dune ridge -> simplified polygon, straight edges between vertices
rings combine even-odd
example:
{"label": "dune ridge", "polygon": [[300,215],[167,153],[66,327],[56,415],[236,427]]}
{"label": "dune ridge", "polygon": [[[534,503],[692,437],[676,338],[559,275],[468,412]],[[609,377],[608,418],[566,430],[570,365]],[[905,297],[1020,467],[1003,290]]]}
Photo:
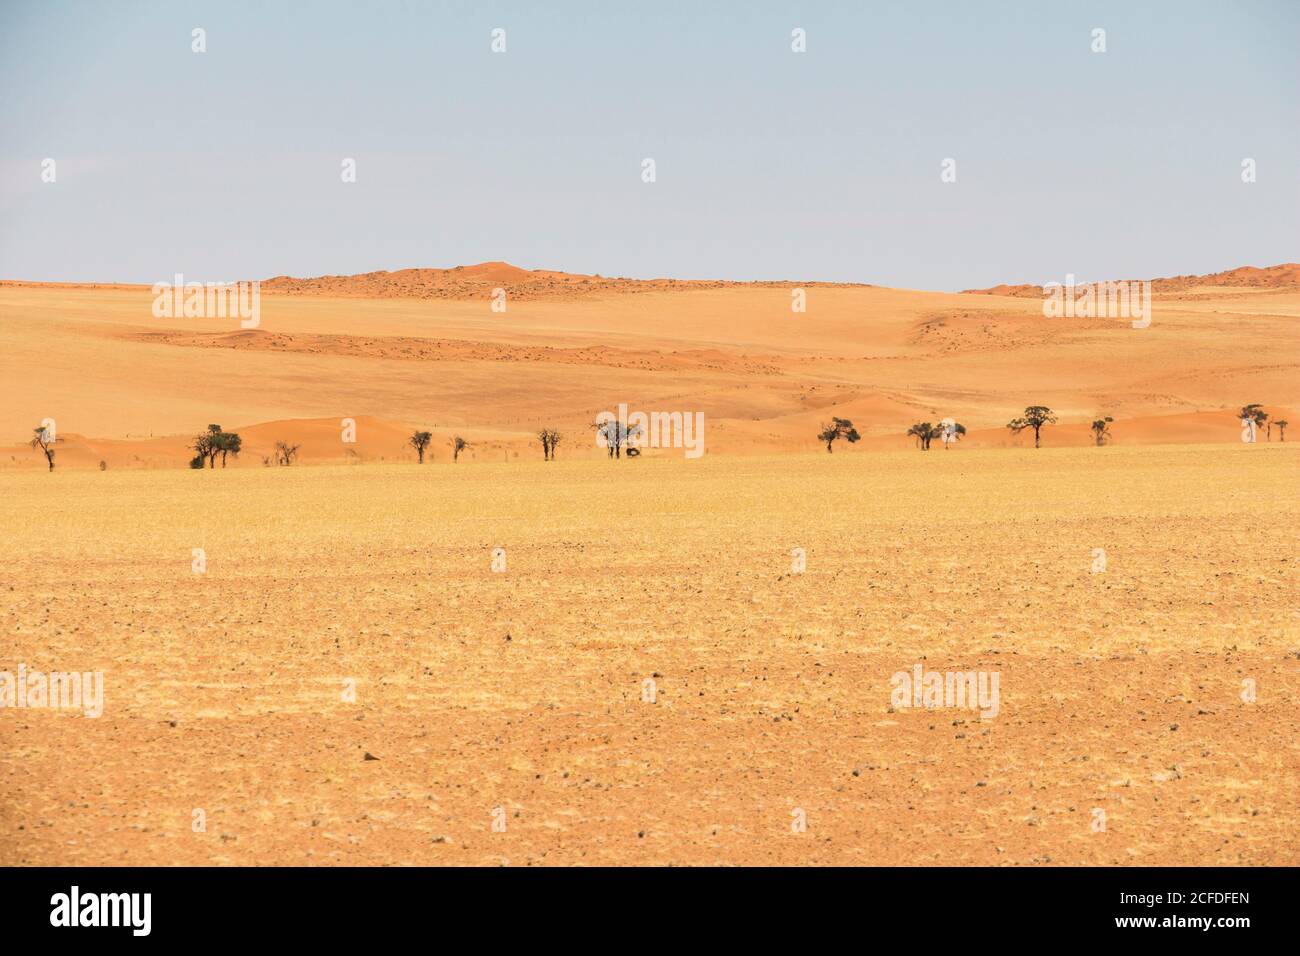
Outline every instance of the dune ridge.
{"label": "dune ridge", "polygon": [[[1046,446],[1089,443],[1089,422],[1111,416],[1115,444],[1238,443],[1237,408],[1260,402],[1276,422],[1300,408],[1300,289],[1231,285],[1205,287],[1188,281],[1188,291],[1157,296],[1151,328],[1101,317],[1046,318],[1035,299],[806,283],[806,311],[796,311],[789,288],[780,283],[666,283],[633,295],[538,295],[494,312],[487,292],[477,298],[268,294],[255,329],[228,318],[156,318],[149,288],[0,284],[0,468],[40,467],[42,457],[24,444],[43,418],[59,423],[58,464],[65,467],[184,467],[192,453],[185,447],[212,422],[242,432],[246,450],[237,467],[257,466],[279,438],[303,445],[300,463],[413,459],[405,439],[415,427],[435,432],[435,462],[457,434],[472,442],[462,462],[540,457],[535,431],[554,427],[567,434],[561,457],[599,455],[591,429],[595,415],[619,408],[704,415],[708,455],[822,452],[816,436],[831,415],[851,419],[864,440],[836,454],[910,448],[909,425],[952,417],[968,428],[964,447],[1016,447],[1027,441],[1004,427],[1029,404],[1048,405],[1060,420],[1044,436]],[[445,273],[458,283],[508,283],[554,290],[580,277],[489,263]],[[365,424],[352,448],[340,439],[343,419]],[[1284,281],[1277,268],[1263,277],[1230,269],[1230,281]]]}
{"label": "dune ridge", "polygon": [[278,276],[262,281],[261,291],[280,294],[372,298],[464,299],[486,298],[499,288],[504,290],[508,300],[567,299],[591,296],[669,291],[694,291],[745,286],[773,288],[792,288],[798,285],[813,286],[852,287],[851,283],[798,283],[784,280],[751,282],[719,280],[638,279],[569,273],[544,269],[526,270],[501,260],[451,268],[415,268],[347,275],[329,275],[305,278]]}
{"label": "dune ridge", "polygon": [[[1267,267],[1243,266],[1207,275],[1183,275],[1151,279],[1153,293],[1173,293],[1199,291],[1207,294],[1228,289],[1271,290],[1290,290],[1300,288],[1300,263],[1283,263]],[[1041,298],[1045,292],[1042,285],[1026,284],[1001,284],[986,288],[963,290],[969,294]],[[1136,281],[1130,280],[1097,280],[1102,281]]]}

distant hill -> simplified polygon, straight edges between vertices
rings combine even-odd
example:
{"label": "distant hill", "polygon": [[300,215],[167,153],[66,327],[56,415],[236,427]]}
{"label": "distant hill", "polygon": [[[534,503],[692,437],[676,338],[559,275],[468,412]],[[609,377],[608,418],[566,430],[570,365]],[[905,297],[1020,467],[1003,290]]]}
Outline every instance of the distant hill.
{"label": "distant hill", "polygon": [[[1208,275],[1184,275],[1152,279],[1152,292],[1172,293],[1183,292],[1200,288],[1240,288],[1256,290],[1300,288],[1300,263],[1284,263],[1264,268],[1245,266]],[[1043,295],[1043,287],[1031,284],[1010,285],[1003,284],[983,289],[964,290],[970,294],[1039,298]]]}
{"label": "distant hill", "polygon": [[774,281],[749,283],[720,280],[634,279],[568,273],[550,270],[527,270],[502,261],[493,261],[444,269],[422,268],[306,278],[279,276],[261,281],[261,291],[286,294],[370,298],[465,299],[490,298],[495,288],[503,288],[509,300],[528,300],[550,298],[575,298],[595,294],[615,294],[684,289],[697,290],[749,285],[760,286],[802,286],[853,285],[849,284]]}

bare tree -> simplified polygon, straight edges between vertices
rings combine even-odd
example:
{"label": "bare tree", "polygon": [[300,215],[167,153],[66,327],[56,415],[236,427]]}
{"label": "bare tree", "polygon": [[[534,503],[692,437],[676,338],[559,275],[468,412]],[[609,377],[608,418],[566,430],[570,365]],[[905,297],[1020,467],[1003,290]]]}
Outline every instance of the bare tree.
{"label": "bare tree", "polygon": [[609,457],[620,458],[623,446],[632,444],[640,434],[640,426],[629,426],[611,418],[595,422],[593,426],[598,436],[604,441]]}
{"label": "bare tree", "polygon": [[39,448],[47,459],[48,471],[53,472],[55,465],[55,443],[59,439],[48,429],[44,425],[35,427],[33,437],[28,444],[34,449]]}
{"label": "bare tree", "polygon": [[453,460],[454,462],[458,461],[459,452],[470,446],[468,442],[460,436],[455,436],[452,442],[453,452]]}
{"label": "bare tree", "polygon": [[275,442],[275,456],[277,465],[287,466],[291,465],[296,458],[300,445],[291,445],[284,441],[280,440]]}
{"label": "bare tree", "polygon": [[432,434],[428,431],[417,431],[412,433],[407,443],[417,451],[418,459],[418,464],[423,464],[426,450],[432,439]]}
{"label": "bare tree", "polygon": [[543,428],[536,434],[543,447],[544,455],[544,460],[554,460],[555,454],[555,450],[563,437],[557,430],[549,428]]}

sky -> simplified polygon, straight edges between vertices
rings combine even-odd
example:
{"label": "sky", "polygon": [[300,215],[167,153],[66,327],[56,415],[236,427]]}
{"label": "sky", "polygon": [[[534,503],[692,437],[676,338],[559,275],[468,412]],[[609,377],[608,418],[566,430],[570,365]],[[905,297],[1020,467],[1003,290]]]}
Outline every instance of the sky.
{"label": "sky", "polygon": [[[451,266],[490,260],[605,276],[853,281],[940,291],[1049,280],[1156,277],[1300,260],[1300,2],[1122,2],[546,2],[169,2],[0,0],[0,278],[54,281],[211,281]],[[793,30],[804,30],[807,52],[792,51]],[[206,52],[193,52],[195,28],[205,30]],[[355,160],[355,182],[343,182],[343,160]],[[505,52],[491,50],[496,28],[505,30]],[[1254,160],[1255,182],[1243,182],[1243,160]],[[643,160],[654,159],[654,182],[643,181]]]}

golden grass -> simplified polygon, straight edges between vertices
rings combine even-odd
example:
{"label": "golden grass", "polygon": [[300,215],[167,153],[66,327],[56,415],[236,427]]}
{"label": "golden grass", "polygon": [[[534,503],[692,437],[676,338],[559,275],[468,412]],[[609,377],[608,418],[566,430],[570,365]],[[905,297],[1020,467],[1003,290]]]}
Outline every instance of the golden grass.
{"label": "golden grass", "polygon": [[[1295,478],[1300,446],[1274,444],[785,456],[253,469],[210,471],[0,473],[1,669],[103,670],[107,703],[99,720],[46,710],[0,710],[0,864],[457,863],[1296,864],[1298,659]],[[986,722],[967,710],[890,710],[890,676],[919,662],[929,669],[998,671],[1001,713]],[[807,572],[791,574],[791,549],[806,549]],[[808,832],[791,833],[791,809],[807,811]],[[207,573],[191,572],[191,548],[206,550]],[[1090,574],[1094,548],[1106,549],[1106,573]],[[1257,681],[1258,702],[1240,700],[1243,679]],[[1091,832],[1092,808],[1106,810],[1106,832]],[[495,807],[506,810],[507,832],[490,831]],[[206,811],[207,832],[192,832],[192,809]],[[495,547],[505,548],[507,571],[490,570]],[[657,701],[642,702],[642,681],[654,678]],[[346,680],[356,680],[355,704],[341,699]]]}

